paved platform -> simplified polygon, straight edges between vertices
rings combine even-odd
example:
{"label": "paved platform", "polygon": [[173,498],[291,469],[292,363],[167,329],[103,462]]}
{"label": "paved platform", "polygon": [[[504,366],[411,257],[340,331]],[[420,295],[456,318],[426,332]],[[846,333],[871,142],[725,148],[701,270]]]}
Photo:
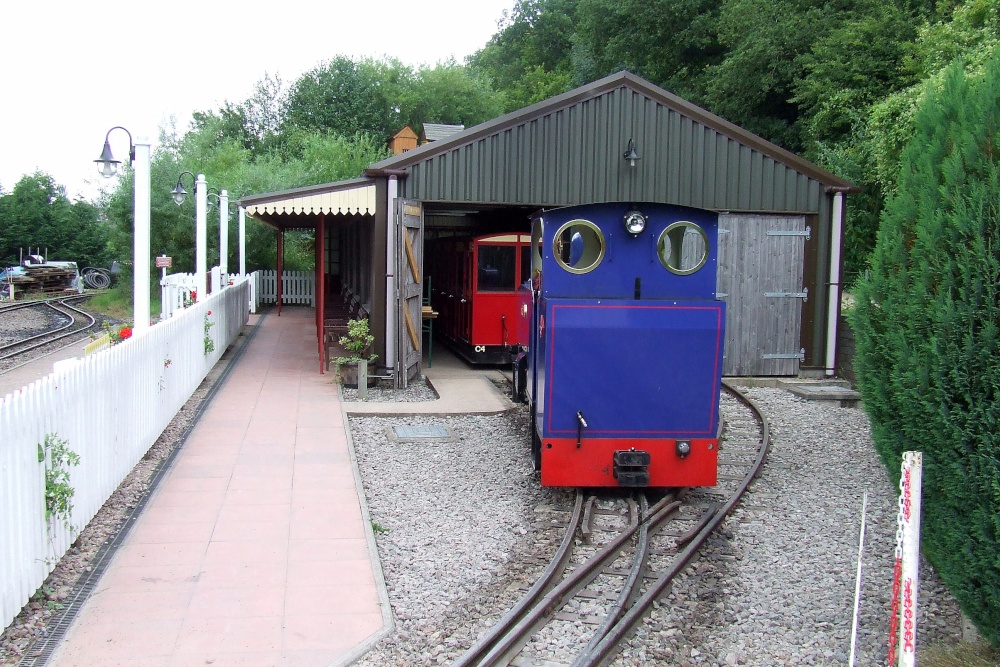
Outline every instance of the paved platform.
{"label": "paved platform", "polygon": [[473,368],[442,346],[435,346],[432,368],[423,367],[422,371],[427,381],[439,395],[439,400],[418,402],[391,402],[361,401],[343,402],[344,409],[348,414],[387,415],[413,414],[418,415],[489,414],[504,412],[514,407],[512,401],[490,379],[491,375],[500,378],[502,371],[492,368]]}
{"label": "paved platform", "polygon": [[285,308],[280,317],[273,311],[257,323],[257,330],[159,484],[132,529],[48,663],[60,667],[101,665],[186,666],[321,666],[342,663],[391,624],[391,616],[337,386],[330,375],[318,374],[313,309]]}

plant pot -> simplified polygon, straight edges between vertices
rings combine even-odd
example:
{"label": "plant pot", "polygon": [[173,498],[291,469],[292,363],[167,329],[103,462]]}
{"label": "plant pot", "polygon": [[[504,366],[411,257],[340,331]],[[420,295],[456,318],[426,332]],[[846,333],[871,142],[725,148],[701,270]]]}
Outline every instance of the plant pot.
{"label": "plant pot", "polygon": [[[347,388],[358,388],[358,372],[357,363],[347,363],[339,366],[339,376],[341,384]],[[378,379],[370,375],[367,378],[367,387],[374,387]]]}

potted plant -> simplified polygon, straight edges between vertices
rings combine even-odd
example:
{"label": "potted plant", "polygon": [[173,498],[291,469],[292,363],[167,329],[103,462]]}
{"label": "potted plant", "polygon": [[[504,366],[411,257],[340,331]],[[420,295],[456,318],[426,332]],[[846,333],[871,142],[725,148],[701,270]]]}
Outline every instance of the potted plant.
{"label": "potted plant", "polygon": [[[342,383],[348,387],[358,387],[358,369],[361,364],[367,365],[377,359],[377,355],[369,353],[375,337],[370,333],[368,319],[348,319],[347,328],[347,334],[340,337],[339,342],[347,354],[336,359],[337,369]],[[369,386],[374,385],[374,378],[369,375],[368,380]]]}

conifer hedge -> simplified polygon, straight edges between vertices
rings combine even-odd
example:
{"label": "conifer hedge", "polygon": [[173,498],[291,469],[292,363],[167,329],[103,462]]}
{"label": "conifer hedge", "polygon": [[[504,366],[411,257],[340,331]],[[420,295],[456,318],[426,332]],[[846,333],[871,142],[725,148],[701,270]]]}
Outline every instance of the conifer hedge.
{"label": "conifer hedge", "polygon": [[902,451],[924,451],[922,550],[985,638],[1000,646],[1000,390],[1000,70],[1000,53],[995,53],[983,72],[971,76],[955,64],[940,90],[928,92],[917,111],[915,136],[904,152],[896,195],[883,213],[869,276],[857,288],[857,306],[851,317],[857,344],[855,364],[858,385],[872,423],[876,448],[897,483]]}

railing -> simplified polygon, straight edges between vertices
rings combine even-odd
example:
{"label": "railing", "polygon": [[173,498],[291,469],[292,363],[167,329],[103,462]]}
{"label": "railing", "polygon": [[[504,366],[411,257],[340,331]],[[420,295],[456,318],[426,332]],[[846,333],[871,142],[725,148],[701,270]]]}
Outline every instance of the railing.
{"label": "railing", "polygon": [[[313,272],[303,271],[284,271],[282,275],[282,304],[307,304],[315,307],[315,278]],[[261,303],[277,303],[277,272],[270,270],[258,271],[260,275],[258,298]]]}
{"label": "railing", "polygon": [[[0,620],[5,628],[42,583],[74,540],[163,431],[239,333],[249,316],[250,281],[242,280],[150,328],[146,333],[76,361],[61,363],[58,371],[0,400],[0,573]],[[79,465],[66,468],[73,491],[71,512],[66,520],[46,517],[46,462],[39,462],[39,454],[48,434],[64,441],[79,458]]]}

